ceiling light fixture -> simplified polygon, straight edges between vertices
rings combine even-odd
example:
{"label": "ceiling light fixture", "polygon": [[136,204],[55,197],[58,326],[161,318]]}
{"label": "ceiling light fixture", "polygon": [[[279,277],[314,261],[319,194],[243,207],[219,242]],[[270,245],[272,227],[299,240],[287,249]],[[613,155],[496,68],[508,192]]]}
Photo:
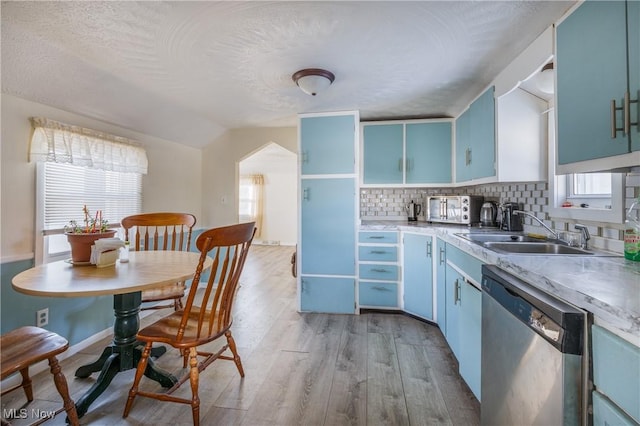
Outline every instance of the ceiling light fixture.
{"label": "ceiling light fixture", "polygon": [[550,94],[554,93],[554,65],[552,61],[543,66],[537,78],[537,85],[540,90],[545,93]]}
{"label": "ceiling light fixture", "polygon": [[335,79],[334,74],[326,70],[315,68],[310,68],[308,69],[304,69],[296,72],[292,75],[292,79],[300,88],[304,92],[313,96],[329,87]]}

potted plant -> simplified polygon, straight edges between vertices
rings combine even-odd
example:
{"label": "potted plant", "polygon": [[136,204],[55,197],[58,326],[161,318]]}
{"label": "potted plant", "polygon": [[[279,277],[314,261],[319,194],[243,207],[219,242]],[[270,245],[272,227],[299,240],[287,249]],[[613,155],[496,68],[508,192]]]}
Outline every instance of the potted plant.
{"label": "potted plant", "polygon": [[76,220],[71,220],[65,228],[65,233],[71,248],[72,263],[76,264],[89,263],[91,255],[91,248],[96,240],[103,238],[110,238],[114,236],[117,231],[108,229],[108,221],[103,219],[101,210],[97,211],[95,217],[89,214],[89,211],[85,204],[83,209],[84,217],[84,224],[79,224]]}

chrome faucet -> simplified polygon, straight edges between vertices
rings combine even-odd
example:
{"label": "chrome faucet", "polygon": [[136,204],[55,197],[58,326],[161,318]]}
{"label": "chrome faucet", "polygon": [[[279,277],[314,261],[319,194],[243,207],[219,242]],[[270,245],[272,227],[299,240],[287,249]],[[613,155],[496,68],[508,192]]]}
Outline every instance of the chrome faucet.
{"label": "chrome faucet", "polygon": [[587,226],[580,224],[575,224],[574,227],[577,230],[581,231],[583,243],[582,246],[583,249],[588,249],[588,242],[590,239],[590,234],[588,229]]}
{"label": "chrome faucet", "polygon": [[515,210],[514,209],[513,214],[528,216],[535,220],[537,222],[543,227],[550,233],[552,234],[555,239],[559,239],[559,234],[546,225],[545,223],[533,214],[525,211],[519,210]]}

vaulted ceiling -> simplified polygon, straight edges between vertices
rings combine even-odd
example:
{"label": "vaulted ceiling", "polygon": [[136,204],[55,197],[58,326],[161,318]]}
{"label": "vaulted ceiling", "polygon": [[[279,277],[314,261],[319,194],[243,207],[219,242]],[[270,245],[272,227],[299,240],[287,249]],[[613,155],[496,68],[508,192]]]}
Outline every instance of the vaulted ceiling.
{"label": "vaulted ceiling", "polygon": [[[359,109],[362,119],[456,117],[513,58],[566,12],[575,1],[364,1],[305,1],[289,2],[241,1],[106,1],[30,2],[2,1],[1,14],[2,92],[198,148],[209,144],[226,129],[247,127],[294,126],[297,113]],[[296,70],[314,67],[331,70],[337,78],[330,88],[314,97],[304,94],[290,78]]]}

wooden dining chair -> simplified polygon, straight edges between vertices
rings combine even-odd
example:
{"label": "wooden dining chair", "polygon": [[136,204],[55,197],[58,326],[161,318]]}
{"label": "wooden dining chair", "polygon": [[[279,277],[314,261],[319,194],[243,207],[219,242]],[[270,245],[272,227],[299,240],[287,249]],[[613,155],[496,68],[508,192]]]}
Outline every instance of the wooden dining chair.
{"label": "wooden dining chair", "polygon": [[[196,246],[201,253],[200,258],[184,309],[176,312],[140,330],[137,335],[138,340],[145,343],[143,354],[138,364],[133,385],[130,389],[123,416],[127,417],[137,395],[167,401],[192,405],[193,425],[198,425],[200,401],[198,393],[199,373],[206,369],[215,359],[233,360],[241,377],[244,377],[243,367],[230,329],[232,324],[232,310],[239,279],[255,232],[255,223],[251,222],[207,230],[196,239]],[[156,342],[170,345],[180,350],[184,356],[183,367],[189,366],[189,373],[180,378],[174,386],[164,393],[153,393],[140,390],[139,385],[145,371],[152,347]],[[195,302],[199,281],[207,255],[213,259],[211,270],[198,307]],[[171,394],[189,379],[193,395],[191,399],[176,397]],[[200,347],[224,336],[227,341],[216,353],[201,351]],[[224,355],[228,348],[232,354]]]}
{"label": "wooden dining chair", "polygon": [[[195,215],[184,213],[161,212],[159,213],[148,213],[129,216],[122,219],[121,223],[125,233],[125,240],[130,242],[131,250],[157,250],[190,251],[192,230],[196,222]],[[155,289],[142,291],[142,305],[141,310],[167,308],[172,307],[176,310],[182,309],[182,300],[185,294],[186,285],[184,281],[173,284],[169,284]],[[158,302],[170,300],[170,304],[143,305],[146,302]],[[130,235],[132,228],[136,228],[134,234]]]}
{"label": "wooden dining chair", "polygon": [[63,409],[66,411],[70,425],[79,425],[78,417],[74,401],[70,397],[67,382],[56,356],[68,349],[69,345],[67,340],[57,334],[38,327],[24,326],[3,334],[0,338],[0,365],[1,369],[0,380],[3,380],[16,372],[20,372],[22,379],[20,384],[8,388],[2,391],[0,395],[4,395],[19,388],[23,389],[28,402],[33,402],[33,390],[32,383],[29,373],[29,367],[41,361],[48,360],[51,373],[54,379],[54,383],[63,401]]}

